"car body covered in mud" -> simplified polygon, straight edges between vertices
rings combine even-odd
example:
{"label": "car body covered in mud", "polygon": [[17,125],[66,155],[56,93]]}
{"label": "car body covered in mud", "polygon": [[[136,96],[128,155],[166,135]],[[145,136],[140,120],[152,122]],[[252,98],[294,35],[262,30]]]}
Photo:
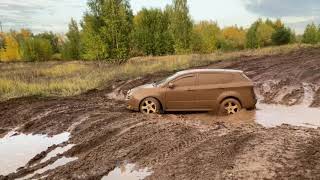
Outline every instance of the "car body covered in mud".
{"label": "car body covered in mud", "polygon": [[126,99],[128,109],[136,111],[140,111],[147,114],[164,112],[165,111],[210,111],[217,112],[220,114],[233,114],[243,109],[254,109],[257,101],[253,88],[254,87],[253,83],[242,71],[234,70],[210,69],[197,69],[193,70],[188,70],[179,72],[161,81],[141,86],[128,91]]}

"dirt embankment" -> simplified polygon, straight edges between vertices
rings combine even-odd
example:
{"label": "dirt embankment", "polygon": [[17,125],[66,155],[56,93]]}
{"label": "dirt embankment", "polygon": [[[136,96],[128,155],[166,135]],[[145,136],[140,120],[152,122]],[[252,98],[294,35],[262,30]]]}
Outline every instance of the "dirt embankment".
{"label": "dirt embankment", "polygon": [[[268,129],[261,126],[241,115],[233,119],[214,117],[209,118],[203,114],[171,114],[148,116],[127,111],[121,98],[115,100],[114,97],[124,93],[130,88],[165,77],[169,73],[162,73],[156,75],[143,77],[135,80],[114,82],[113,86],[101,91],[95,90],[79,96],[67,98],[55,98],[45,99],[33,97],[10,100],[0,104],[0,137],[13,128],[20,127],[19,131],[26,133],[43,133],[53,135],[68,131],[72,134],[68,143],[77,145],[61,155],[69,157],[78,157],[77,160],[37,176],[39,178],[45,175],[47,179],[100,179],[121,163],[126,162],[136,163],[139,167],[150,167],[154,173],[146,179],[287,179],[320,179],[320,129],[310,129],[285,125]],[[303,49],[289,54],[261,57],[245,57],[232,61],[218,62],[207,67],[212,68],[227,68],[244,70],[249,77],[253,79],[256,85],[256,92],[264,103],[291,105],[303,104],[307,106],[320,107],[320,49]],[[11,179],[27,175],[55,161],[55,157],[44,163],[36,164],[55,147],[52,147],[29,162],[28,166],[22,168],[18,171],[0,179]]]}

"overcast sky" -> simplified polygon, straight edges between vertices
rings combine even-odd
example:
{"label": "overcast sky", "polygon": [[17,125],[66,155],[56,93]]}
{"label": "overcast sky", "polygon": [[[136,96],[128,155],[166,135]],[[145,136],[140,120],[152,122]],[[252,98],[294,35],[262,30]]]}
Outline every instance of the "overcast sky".
{"label": "overcast sky", "polygon": [[[297,33],[302,33],[306,24],[313,22],[320,23],[320,0],[189,0],[189,4],[191,16],[195,21],[204,20],[212,20],[216,21],[222,26],[238,25],[247,27],[258,18],[280,18],[289,26],[295,29]],[[35,32],[47,31],[64,32],[67,30],[67,25],[72,17],[79,21],[86,10],[86,0],[0,0],[0,20],[5,30],[11,29],[28,28]],[[170,4],[171,0],[131,0],[131,5],[135,13],[143,7],[155,7],[164,8],[166,4]]]}

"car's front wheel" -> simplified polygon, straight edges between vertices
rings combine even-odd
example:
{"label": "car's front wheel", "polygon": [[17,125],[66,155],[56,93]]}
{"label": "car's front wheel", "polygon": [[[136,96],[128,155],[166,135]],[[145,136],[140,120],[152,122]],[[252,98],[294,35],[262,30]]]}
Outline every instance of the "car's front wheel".
{"label": "car's front wheel", "polygon": [[160,104],[158,100],[154,98],[148,98],[144,99],[140,105],[140,111],[144,114],[156,114],[160,113],[161,109],[161,108]]}
{"label": "car's front wheel", "polygon": [[221,115],[230,115],[235,114],[241,111],[242,107],[240,102],[237,100],[233,98],[229,98],[225,100],[220,104],[219,113]]}

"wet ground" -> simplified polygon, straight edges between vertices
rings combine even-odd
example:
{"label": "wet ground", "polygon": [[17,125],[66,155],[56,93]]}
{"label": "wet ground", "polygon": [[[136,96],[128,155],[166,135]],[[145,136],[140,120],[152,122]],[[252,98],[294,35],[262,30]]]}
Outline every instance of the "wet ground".
{"label": "wet ground", "polygon": [[221,117],[206,113],[180,113],[146,116],[126,110],[123,100],[123,94],[130,88],[165,77],[171,73],[161,73],[126,81],[117,81],[103,90],[94,90],[79,96],[67,98],[45,98],[31,97],[15,99],[0,103],[0,174],[0,179],[32,178],[57,179],[138,179],[142,178],[151,179],[320,179],[320,49],[303,49],[289,54],[260,57],[243,57],[235,60],[214,63],[208,68],[242,69],[256,83],[256,92],[260,100],[256,111],[243,111],[236,115],[227,117]]}

